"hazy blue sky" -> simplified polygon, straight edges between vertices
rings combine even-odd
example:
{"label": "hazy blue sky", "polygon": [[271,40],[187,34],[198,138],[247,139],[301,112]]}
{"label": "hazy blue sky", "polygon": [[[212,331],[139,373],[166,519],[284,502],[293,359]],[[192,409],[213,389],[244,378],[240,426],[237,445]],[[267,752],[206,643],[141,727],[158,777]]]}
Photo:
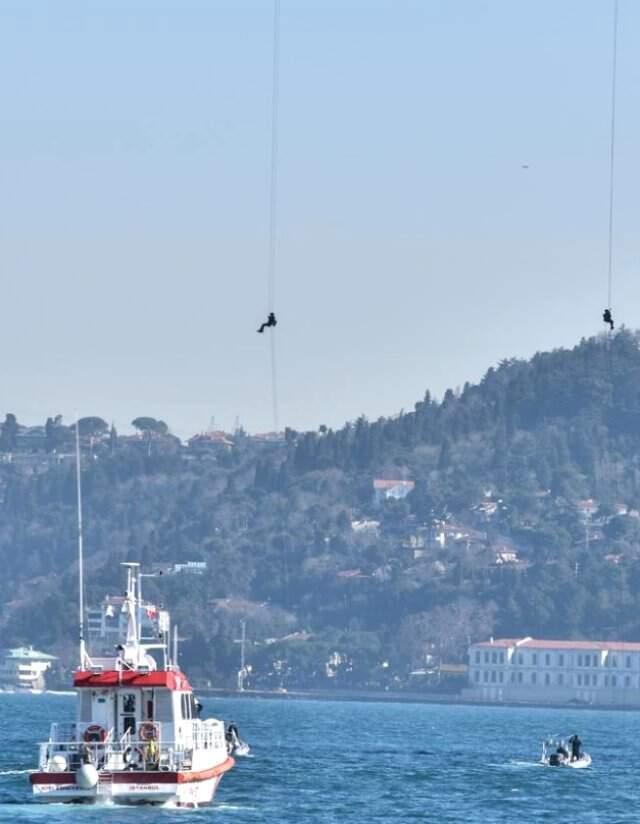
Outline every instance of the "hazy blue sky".
{"label": "hazy blue sky", "polygon": [[[282,0],[279,232],[276,310],[281,423],[303,429],[410,409],[428,387],[436,394],[479,377],[498,359],[569,344],[598,331],[606,295],[608,146],[612,1],[602,0]],[[0,0],[0,269],[2,298],[0,412],[13,411],[25,422],[42,422],[47,414],[99,414],[123,427],[137,414],[160,415],[181,435],[205,428],[213,414],[219,427],[232,428],[236,415],[253,432],[272,428],[268,340],[254,332],[265,314],[272,4],[269,0],[102,0]],[[618,321],[637,327],[640,181],[640,2],[620,0],[618,189],[613,313]]]}

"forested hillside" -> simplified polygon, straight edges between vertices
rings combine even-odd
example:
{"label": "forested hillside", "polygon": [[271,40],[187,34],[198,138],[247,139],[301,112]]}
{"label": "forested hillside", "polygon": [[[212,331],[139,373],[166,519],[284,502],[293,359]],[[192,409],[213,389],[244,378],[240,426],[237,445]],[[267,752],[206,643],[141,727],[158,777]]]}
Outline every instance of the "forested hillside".
{"label": "forested hillside", "polygon": [[[161,420],[136,418],[137,435],[122,438],[99,417],[82,420],[83,479],[88,599],[94,604],[123,587],[119,561],[139,559],[147,570],[164,568],[174,573],[145,580],[145,594],[170,607],[181,628],[183,659],[196,678],[232,684],[237,669],[240,622],[246,621],[252,685],[406,686],[413,670],[431,671],[440,661],[462,662],[468,641],[493,634],[640,639],[640,336],[623,330],[612,338],[586,339],[573,349],[542,353],[528,361],[510,360],[488,370],[482,381],[436,400],[427,393],[412,411],[372,422],[362,417],[338,430],[299,433],[288,429],[280,438],[211,432],[181,445]],[[72,430],[56,417],[39,427],[24,428],[8,413],[0,437],[0,563],[0,627],[4,644],[30,642],[71,658],[76,634],[76,520]],[[174,566],[195,561],[207,563],[195,573]]]}

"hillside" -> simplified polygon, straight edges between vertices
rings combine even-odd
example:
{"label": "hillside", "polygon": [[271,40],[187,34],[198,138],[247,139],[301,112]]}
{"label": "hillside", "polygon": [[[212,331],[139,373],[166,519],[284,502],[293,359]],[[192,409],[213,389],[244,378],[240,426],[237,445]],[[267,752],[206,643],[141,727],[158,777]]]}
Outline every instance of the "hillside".
{"label": "hillside", "polygon": [[[83,465],[89,602],[121,589],[120,560],[141,560],[145,568],[175,571],[145,582],[145,594],[169,605],[181,628],[183,659],[198,679],[234,683],[240,622],[246,620],[253,685],[375,686],[406,685],[411,671],[463,660],[467,642],[493,634],[640,639],[636,601],[640,580],[640,335],[623,330],[613,337],[584,340],[573,349],[538,354],[529,361],[510,360],[488,370],[482,381],[435,400],[427,393],[411,412],[373,422],[362,418],[339,429],[300,433],[288,429],[281,437],[210,433],[182,445],[159,420],[136,418],[137,436],[120,437],[99,418],[83,419]],[[28,430],[8,414],[0,436],[0,563],[0,626],[5,645],[28,642],[56,651],[72,661],[76,613],[75,481],[71,430],[58,418]],[[174,565],[202,561],[207,570],[185,571]]]}

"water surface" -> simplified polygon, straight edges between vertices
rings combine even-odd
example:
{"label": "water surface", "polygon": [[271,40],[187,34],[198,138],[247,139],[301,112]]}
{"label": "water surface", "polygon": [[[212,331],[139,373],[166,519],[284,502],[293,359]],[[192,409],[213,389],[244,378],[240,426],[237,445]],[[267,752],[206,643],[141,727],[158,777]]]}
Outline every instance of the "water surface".
{"label": "water surface", "polygon": [[[213,807],[194,810],[53,805],[32,802],[27,771],[36,767],[36,742],[47,738],[49,721],[73,719],[75,700],[72,696],[52,695],[30,696],[0,694],[0,822],[22,822],[102,824],[184,822],[215,822],[219,824],[315,824],[368,824],[372,822],[470,822],[476,824],[525,821],[636,822],[640,820],[637,774],[640,763],[640,714],[623,712],[307,701],[239,699],[204,699],[205,711],[235,722],[252,747],[252,757],[237,760],[237,767],[222,779]],[[589,770],[550,769],[537,765],[542,737],[549,734],[568,734],[578,731],[595,762]]]}

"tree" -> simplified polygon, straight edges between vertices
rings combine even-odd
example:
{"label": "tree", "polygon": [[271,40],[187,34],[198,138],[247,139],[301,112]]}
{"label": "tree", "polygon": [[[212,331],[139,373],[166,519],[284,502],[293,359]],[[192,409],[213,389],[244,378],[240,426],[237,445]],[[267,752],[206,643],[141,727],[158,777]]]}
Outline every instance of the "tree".
{"label": "tree", "polygon": [[80,436],[91,437],[98,437],[106,433],[109,428],[108,424],[101,417],[82,417],[78,421],[78,429]]}
{"label": "tree", "polygon": [[0,450],[7,452],[13,451],[15,449],[18,430],[18,425],[16,417],[13,413],[7,413],[2,427],[2,431],[0,435]]}
{"label": "tree", "polygon": [[150,417],[146,417],[138,417],[131,422],[132,426],[142,432],[147,433],[153,433],[159,435],[166,435],[169,430],[168,425],[163,421]]}

